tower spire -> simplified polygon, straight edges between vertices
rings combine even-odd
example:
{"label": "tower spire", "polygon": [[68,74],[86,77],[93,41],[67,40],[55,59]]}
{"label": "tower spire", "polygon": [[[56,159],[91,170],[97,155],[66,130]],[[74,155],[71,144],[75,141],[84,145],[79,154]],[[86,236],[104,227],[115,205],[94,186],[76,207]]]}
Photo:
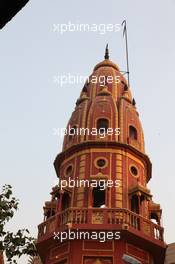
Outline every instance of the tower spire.
{"label": "tower spire", "polygon": [[108,60],[109,60],[109,50],[108,45],[107,43],[105,51],[105,55],[104,58]]}

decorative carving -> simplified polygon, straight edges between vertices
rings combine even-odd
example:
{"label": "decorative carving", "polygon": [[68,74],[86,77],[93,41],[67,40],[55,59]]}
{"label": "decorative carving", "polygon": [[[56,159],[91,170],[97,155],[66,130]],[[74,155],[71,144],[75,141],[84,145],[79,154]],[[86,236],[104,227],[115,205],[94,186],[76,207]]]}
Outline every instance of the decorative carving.
{"label": "decorative carving", "polygon": [[143,231],[146,235],[150,235],[151,233],[150,223],[144,222],[143,225]]}
{"label": "decorative carving", "polygon": [[103,212],[96,212],[92,214],[92,224],[103,224],[104,220],[104,216]]}

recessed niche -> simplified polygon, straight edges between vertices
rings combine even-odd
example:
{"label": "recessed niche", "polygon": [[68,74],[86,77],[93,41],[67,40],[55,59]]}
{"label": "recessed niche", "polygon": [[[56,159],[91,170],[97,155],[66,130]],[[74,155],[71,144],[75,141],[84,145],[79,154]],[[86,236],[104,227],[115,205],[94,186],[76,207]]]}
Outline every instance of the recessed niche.
{"label": "recessed niche", "polygon": [[67,177],[71,177],[73,170],[73,165],[68,165],[65,170],[65,176]]}

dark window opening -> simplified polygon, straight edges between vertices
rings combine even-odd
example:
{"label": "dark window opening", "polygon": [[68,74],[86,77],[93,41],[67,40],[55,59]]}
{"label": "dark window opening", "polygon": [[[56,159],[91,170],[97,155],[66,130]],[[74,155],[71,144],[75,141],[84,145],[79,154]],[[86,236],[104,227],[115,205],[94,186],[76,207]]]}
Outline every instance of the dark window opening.
{"label": "dark window opening", "polygon": [[139,175],[138,174],[138,171],[136,167],[135,166],[131,166],[131,173],[135,176]]}
{"label": "dark window opening", "polygon": [[106,132],[107,132],[109,125],[109,121],[107,119],[103,118],[102,119],[98,119],[97,124],[97,130],[100,131],[98,130],[102,129]]}
{"label": "dark window opening", "polygon": [[137,137],[137,131],[135,127],[131,126],[129,128],[129,137],[132,139],[137,140],[138,135]]}
{"label": "dark window opening", "polygon": [[[139,197],[137,195],[133,195],[131,201],[131,211],[137,214],[141,213],[138,211],[140,211],[139,208],[140,210],[139,205]],[[137,216],[133,215],[131,215],[131,223],[132,227],[134,227],[136,229],[140,230],[140,220]]]}
{"label": "dark window opening", "polygon": [[97,208],[104,206],[105,206],[105,201],[106,193],[105,195],[106,191],[105,190],[101,190],[100,187],[97,187],[93,189],[93,207],[99,207]]}
{"label": "dark window opening", "polygon": [[145,196],[143,195],[141,195],[140,200],[140,204],[143,204],[141,203],[145,201]]}
{"label": "dark window opening", "polygon": [[73,168],[72,169],[72,165],[69,165],[66,170],[66,175],[67,177],[71,177]]}
{"label": "dark window opening", "polygon": [[106,161],[103,159],[98,159],[97,162],[97,166],[101,168],[105,166],[106,165]]}
{"label": "dark window opening", "polygon": [[157,224],[161,224],[158,222],[160,222],[157,214],[152,212],[150,217],[152,222],[156,223]]}
{"label": "dark window opening", "polygon": [[70,197],[68,193],[64,193],[62,199],[62,210],[65,210],[70,207]]}
{"label": "dark window opening", "polygon": [[131,211],[135,212],[135,213],[139,214],[139,202],[138,197],[139,196],[136,195],[132,196],[131,203]]}

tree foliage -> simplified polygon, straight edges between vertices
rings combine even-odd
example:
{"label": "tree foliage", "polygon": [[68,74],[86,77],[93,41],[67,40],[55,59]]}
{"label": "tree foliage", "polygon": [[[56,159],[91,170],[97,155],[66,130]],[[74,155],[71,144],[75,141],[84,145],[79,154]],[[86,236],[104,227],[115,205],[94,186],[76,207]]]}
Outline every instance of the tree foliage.
{"label": "tree foliage", "polygon": [[33,256],[36,254],[35,239],[31,237],[29,232],[28,229],[21,229],[14,233],[6,230],[6,225],[13,217],[15,213],[18,209],[19,202],[16,198],[12,196],[12,188],[10,185],[7,185],[3,186],[2,191],[0,195],[0,251],[2,251],[5,253],[7,260],[9,264],[16,263],[16,257],[18,258],[22,256],[23,255],[28,255]]}

